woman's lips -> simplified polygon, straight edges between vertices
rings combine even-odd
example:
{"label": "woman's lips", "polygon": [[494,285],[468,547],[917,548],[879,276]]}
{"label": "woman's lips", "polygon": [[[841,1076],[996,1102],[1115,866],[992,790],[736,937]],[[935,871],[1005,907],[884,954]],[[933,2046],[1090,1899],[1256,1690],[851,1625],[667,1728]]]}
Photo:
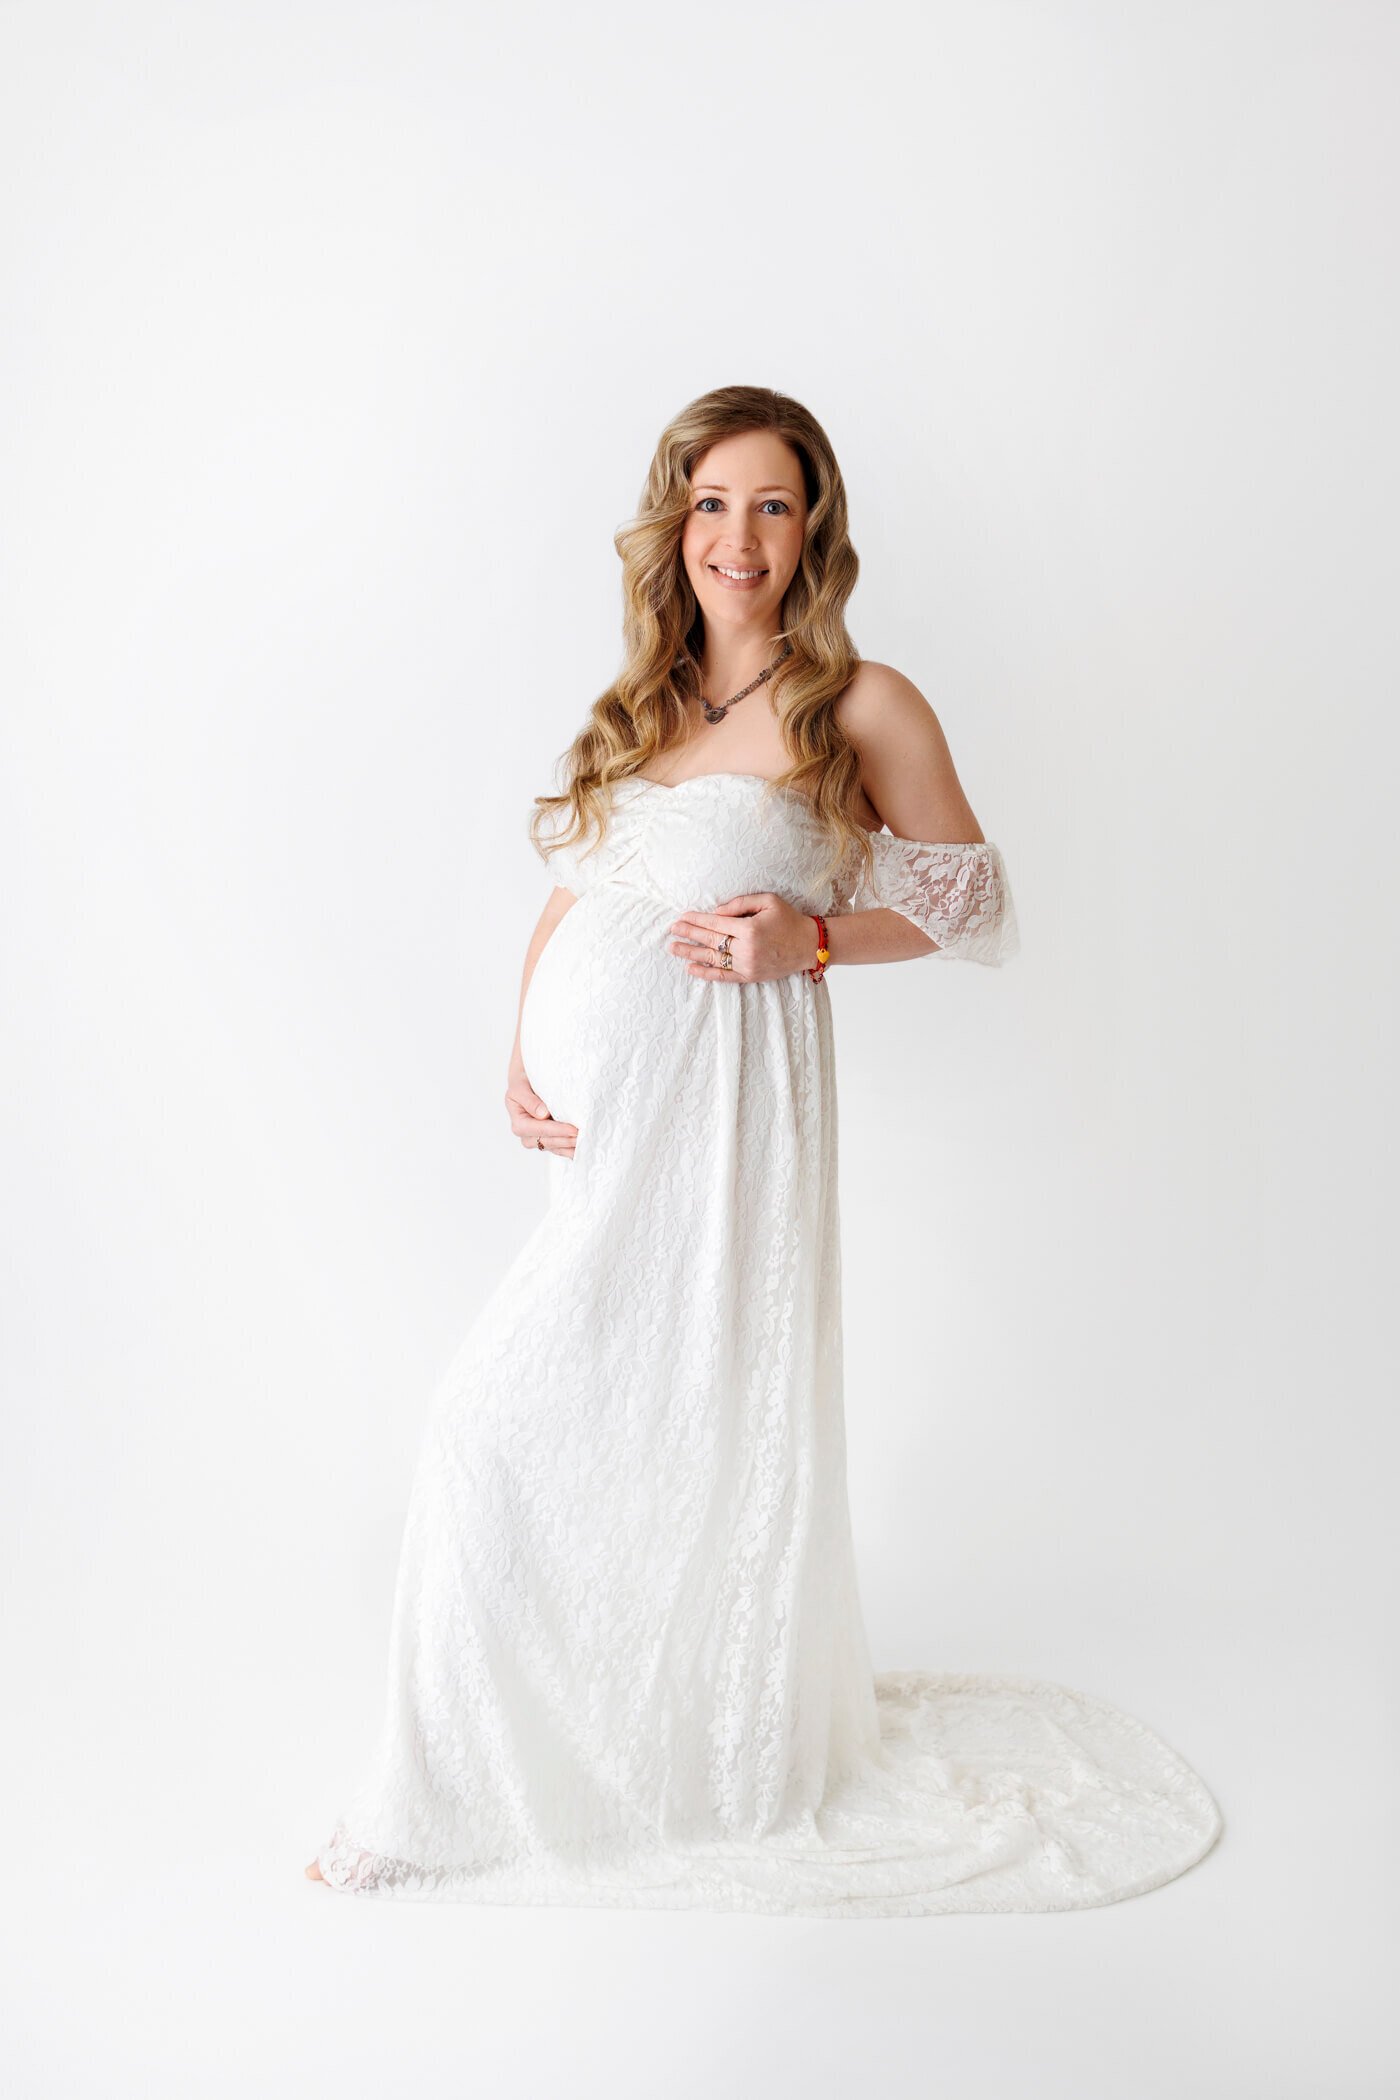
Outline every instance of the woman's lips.
{"label": "woman's lips", "polygon": [[731,566],[737,573],[729,574],[718,564],[708,564],[710,571],[726,589],[743,591],[754,589],[762,583],[767,573],[766,569],[744,573],[743,566],[736,564]]}

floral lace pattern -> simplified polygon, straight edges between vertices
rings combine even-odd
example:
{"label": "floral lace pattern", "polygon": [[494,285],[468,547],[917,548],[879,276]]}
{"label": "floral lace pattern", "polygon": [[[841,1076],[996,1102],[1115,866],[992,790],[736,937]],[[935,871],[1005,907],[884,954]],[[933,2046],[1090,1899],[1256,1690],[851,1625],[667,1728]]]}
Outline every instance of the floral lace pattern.
{"label": "floral lace pattern", "polygon": [[898,911],[939,945],[934,954],[996,966],[1019,951],[1019,930],[1001,853],[994,844],[938,844],[905,839],[886,832],[873,835],[874,879],[860,878],[851,893],[849,909],[856,912],[884,907]]}
{"label": "floral lace pattern", "polygon": [[[911,1673],[873,1675],[861,1611],[848,1513],[842,1379],[834,1044],[828,986],[800,972],[778,982],[722,984],[692,978],[665,947],[674,915],[763,889],[826,913],[851,891],[820,876],[827,849],[800,797],[765,797],[750,775],[622,785],[603,847],[554,857],[546,877],[577,892],[536,962],[520,1023],[523,1062],[552,1113],[579,1125],[574,1161],[548,1157],[549,1208],[488,1298],[432,1400],[410,1499],[393,1609],[385,1724],[371,1766],[318,1859],[329,1884],[367,1897],[765,1911],[842,1917],[1079,1908],[1141,1891],[1182,1872],[1214,1842],[1219,1812],[1197,1776],[1153,1734],[1119,1711],[1059,1686]],[[878,841],[873,899],[912,916],[953,954],[987,962],[1008,953],[1011,900],[996,849]]]}

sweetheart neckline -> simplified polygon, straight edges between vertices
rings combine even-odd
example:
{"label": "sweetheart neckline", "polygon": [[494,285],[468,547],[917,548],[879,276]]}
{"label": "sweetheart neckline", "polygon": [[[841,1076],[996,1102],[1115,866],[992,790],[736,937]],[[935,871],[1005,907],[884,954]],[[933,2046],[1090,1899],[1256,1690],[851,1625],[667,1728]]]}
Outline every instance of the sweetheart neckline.
{"label": "sweetheart neckline", "polygon": [[[639,774],[628,776],[630,780],[634,780],[648,786],[659,787],[668,792],[672,792],[698,781],[731,778],[758,782],[767,785],[777,784],[777,776],[761,776],[746,772],[723,769],[715,769],[671,783],[664,782]],[[801,790],[785,787],[783,791],[792,794],[803,794]]]}
{"label": "sweetheart neckline", "polygon": [[[731,778],[767,785],[777,785],[777,776],[765,776],[730,770],[712,770],[672,783],[661,782],[638,773],[628,776],[619,785],[625,786],[634,782],[644,786],[657,787],[668,793],[674,793],[687,786],[700,781]],[[779,791],[790,799],[801,803],[810,813],[813,809],[812,798],[802,790],[784,785]],[[876,829],[869,830],[870,837],[880,835]]]}

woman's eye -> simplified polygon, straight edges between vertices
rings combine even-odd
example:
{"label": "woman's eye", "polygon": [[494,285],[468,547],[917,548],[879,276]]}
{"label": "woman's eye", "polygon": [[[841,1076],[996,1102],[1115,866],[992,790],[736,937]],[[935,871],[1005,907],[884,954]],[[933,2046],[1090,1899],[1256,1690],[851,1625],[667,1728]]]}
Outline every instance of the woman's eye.
{"label": "woman's eye", "polygon": [[[790,507],[781,499],[771,498],[765,500],[761,508],[765,511],[775,511],[782,514],[790,514]],[[698,500],[696,507],[699,512],[707,512],[712,504],[716,509],[724,507],[718,497],[710,496]]]}

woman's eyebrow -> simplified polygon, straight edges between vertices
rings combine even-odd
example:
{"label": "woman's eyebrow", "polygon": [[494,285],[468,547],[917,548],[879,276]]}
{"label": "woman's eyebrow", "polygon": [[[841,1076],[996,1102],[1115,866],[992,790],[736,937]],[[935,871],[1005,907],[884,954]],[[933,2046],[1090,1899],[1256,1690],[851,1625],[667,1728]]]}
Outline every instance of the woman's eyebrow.
{"label": "woman's eyebrow", "polygon": [[[778,492],[795,496],[795,491],[786,485],[768,485],[755,491],[756,495]],[[728,493],[727,485],[717,484],[698,484],[694,486],[697,492],[701,490]]]}

